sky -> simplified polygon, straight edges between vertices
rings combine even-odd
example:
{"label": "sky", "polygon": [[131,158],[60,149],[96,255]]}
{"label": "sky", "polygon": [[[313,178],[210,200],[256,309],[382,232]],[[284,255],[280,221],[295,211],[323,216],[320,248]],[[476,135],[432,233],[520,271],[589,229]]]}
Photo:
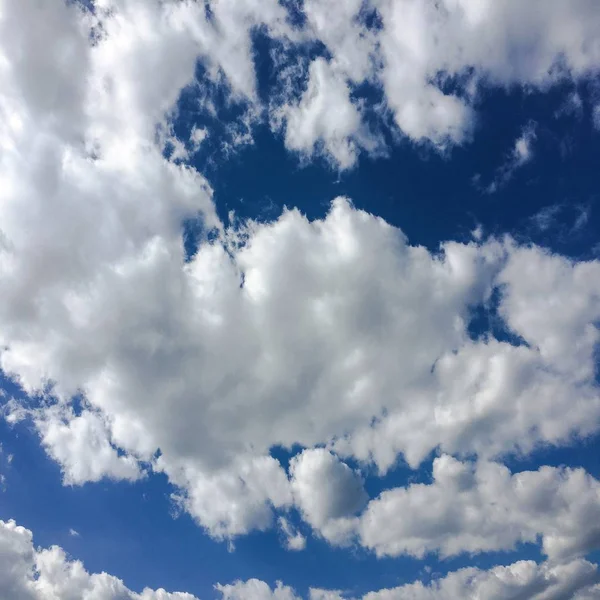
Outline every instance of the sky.
{"label": "sky", "polygon": [[600,10],[594,0],[46,0],[0,1],[0,600],[600,600],[600,330]]}

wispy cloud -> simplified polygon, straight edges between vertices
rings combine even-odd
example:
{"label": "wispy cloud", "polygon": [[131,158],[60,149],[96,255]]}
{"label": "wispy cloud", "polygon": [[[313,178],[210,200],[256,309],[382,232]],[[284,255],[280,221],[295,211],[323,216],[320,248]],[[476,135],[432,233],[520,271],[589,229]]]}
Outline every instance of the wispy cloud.
{"label": "wispy cloud", "polygon": [[[536,130],[537,125],[534,121],[530,121],[522,130],[520,135],[516,140],[504,163],[497,169],[493,180],[489,185],[484,186],[482,191],[489,194],[493,194],[506,185],[513,177],[516,171],[532,161],[534,157],[534,143],[537,139]],[[474,179],[477,186],[480,180],[479,175]]]}

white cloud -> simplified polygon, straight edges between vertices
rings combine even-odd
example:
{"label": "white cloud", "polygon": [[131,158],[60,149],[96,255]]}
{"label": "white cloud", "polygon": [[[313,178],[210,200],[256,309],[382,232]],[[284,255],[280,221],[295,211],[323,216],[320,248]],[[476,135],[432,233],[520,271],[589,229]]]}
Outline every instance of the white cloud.
{"label": "white cloud", "polygon": [[278,522],[279,528],[284,536],[285,542],[285,546],[288,550],[295,551],[300,551],[306,549],[306,537],[299,532],[285,517],[279,517]]}
{"label": "white cloud", "polygon": [[99,414],[85,410],[79,415],[75,416],[72,411],[54,408],[40,412],[40,416],[36,421],[36,426],[40,432],[42,443],[51,457],[61,465],[65,484],[70,485],[98,481],[105,477],[117,480],[138,480],[143,474],[136,460],[130,456],[120,456],[114,446],[110,443],[108,429]]}
{"label": "white cloud", "polygon": [[322,58],[317,58],[310,64],[308,85],[298,104],[278,109],[279,113],[278,119],[285,119],[285,144],[288,149],[298,151],[310,156],[318,145],[322,143],[324,152],[331,157],[341,169],[346,169],[354,165],[357,159],[360,147],[373,148],[377,143],[362,123],[359,109],[351,100],[349,87],[342,74],[332,65]]}
{"label": "white cloud", "polygon": [[[310,153],[318,140],[342,167],[351,165],[364,142],[360,112],[350,99],[349,85],[369,73],[373,45],[351,3],[329,32],[322,25],[329,5],[308,2],[310,30],[300,33],[287,24],[285,9],[277,2],[219,0],[208,19],[201,3],[128,0],[102,0],[94,17],[74,4],[0,1],[0,348],[0,366],[32,394],[50,390],[59,404],[31,412],[48,453],[60,463],[67,482],[79,484],[105,477],[136,479],[143,461],[164,472],[179,489],[178,500],[213,536],[229,537],[272,526],[278,510],[291,508],[294,498],[286,472],[268,453],[271,446],[330,446],[339,454],[389,469],[401,454],[415,467],[434,449],[489,458],[542,443],[560,443],[597,429],[600,401],[593,375],[600,263],[573,264],[506,241],[443,244],[438,254],[410,245],[399,230],[337,198],[326,218],[312,223],[293,210],[267,226],[249,222],[243,231],[222,233],[215,242],[203,241],[194,259],[186,264],[181,233],[182,220],[202,214],[207,228],[219,226],[207,181],[193,168],[164,159],[159,132],[171,132],[168,118],[183,87],[193,81],[197,58],[204,60],[212,83],[223,81],[260,116],[251,50],[252,28],[260,27],[288,45],[321,35],[333,56],[312,62],[307,90],[287,114],[292,147]],[[378,3],[384,26],[377,36],[383,52],[382,81],[399,125],[411,138],[458,143],[471,131],[473,94],[444,95],[435,82],[440,70],[460,75],[469,64],[494,83],[546,85],[557,77],[549,71],[561,50],[570,73],[576,78],[596,68],[597,13],[582,2],[520,3],[448,2],[413,2],[402,23],[397,12],[408,4]],[[470,341],[466,327],[472,305],[487,301],[494,286],[505,285],[498,311],[529,347],[490,340]],[[352,527],[352,521],[330,512],[333,500],[300,495],[299,504],[311,524],[332,540],[340,534],[325,530],[331,520]],[[71,412],[70,398],[81,391],[87,408],[79,417]],[[350,52],[370,53],[368,60],[356,62]],[[350,479],[341,461],[332,470]],[[530,155],[517,143],[519,161]],[[526,59],[508,61],[521,48]]]}
{"label": "white cloud", "polygon": [[[545,362],[555,370],[566,373],[576,381],[585,381],[595,378],[595,349],[600,339],[600,332],[597,326],[600,316],[600,284],[597,280],[600,264],[596,261],[574,262],[535,247],[525,248],[515,248],[505,268],[499,278],[499,284],[506,284],[500,312],[510,328],[524,337],[533,347],[537,348]],[[535,275],[535,283],[530,279]]]}
{"label": "white cloud", "polygon": [[[56,598],[63,600],[198,600],[190,593],[145,589],[140,593],[133,592],[119,579],[106,573],[90,575],[80,561],[69,559],[61,548],[54,546],[49,549],[34,548],[32,532],[11,521],[0,521],[0,597],[15,600],[52,600]],[[585,600],[598,597],[598,573],[595,565],[583,560],[575,560],[562,564],[545,563],[538,565],[532,561],[521,561],[505,567],[495,567],[487,571],[471,568],[459,570],[428,585],[417,582],[392,589],[386,589],[366,594],[363,600],[385,600],[392,598],[411,600],[452,600],[456,598],[481,597],[497,600],[510,600],[527,597],[532,600]],[[252,579],[245,582],[239,581],[232,584],[215,586],[223,600],[300,600],[293,589],[278,582],[273,590],[263,581]],[[340,592],[311,588],[310,600],[335,600],[348,597]]]}
{"label": "white cloud", "polygon": [[171,481],[182,488],[182,493],[174,496],[174,500],[192,515],[216,538],[230,538],[237,535],[245,534],[254,529],[265,530],[272,526],[274,518],[273,508],[284,508],[292,505],[292,498],[286,473],[275,459],[267,456],[259,457],[242,457],[227,467],[212,473],[208,473],[192,460],[178,462],[173,464],[165,454],[156,461],[155,470],[161,470],[166,472]]}
{"label": "white cloud", "polygon": [[500,188],[507,184],[512,178],[517,170],[531,161],[534,155],[533,146],[536,139],[536,124],[530,121],[522,130],[521,134],[517,139],[505,163],[498,168],[494,179],[484,190],[488,193],[495,193]]}
{"label": "white cloud", "polygon": [[[435,143],[446,138],[459,143],[469,132],[474,120],[469,109],[474,88],[486,83],[503,86],[528,85],[544,88],[564,78],[584,77],[591,71],[597,71],[600,61],[598,39],[599,15],[592,5],[584,0],[566,3],[560,0],[523,2],[516,0],[500,3],[487,0],[446,0],[436,3],[426,0],[420,2],[382,0],[376,3],[383,17],[381,40],[384,62],[383,79],[389,104],[393,108],[399,127],[413,139],[428,138]],[[444,95],[432,80],[441,75],[464,78],[468,75],[467,83]]]}
{"label": "white cloud", "polygon": [[[489,458],[515,450],[528,451],[541,442],[564,443],[572,434],[594,432],[600,410],[600,400],[591,369],[594,346],[597,261],[582,267],[552,256],[547,261],[548,280],[517,276],[540,251],[520,249],[511,242],[447,243],[438,257],[407,243],[400,231],[338,199],[326,219],[310,223],[295,211],[286,212],[276,223],[248,225],[246,244],[226,250],[218,243],[203,243],[194,259],[185,265],[180,242],[159,236],[139,255],[134,254],[81,290],[52,285],[55,300],[73,307],[69,314],[33,310],[24,329],[10,312],[4,314],[9,349],[2,354],[4,369],[18,374],[29,390],[45,386],[46,376],[57,382],[57,391],[81,389],[106,431],[107,462],[88,465],[86,452],[69,452],[74,429],[59,427],[61,441],[46,446],[78,483],[113,475],[127,464],[127,474],[134,476],[133,458],[151,462],[158,448],[163,456],[153,464],[181,488],[182,505],[216,537],[228,537],[272,526],[275,509],[291,506],[288,478],[276,460],[265,456],[271,446],[330,444],[342,455],[377,464],[384,472],[402,455],[415,467],[436,447],[451,453],[476,453]],[[466,331],[470,304],[483,302],[498,283],[506,287],[498,310],[531,345],[517,347],[493,340],[470,341]],[[514,303],[524,293],[528,298],[527,309],[543,315],[550,287],[559,289],[570,309],[545,325],[521,317]],[[556,330],[567,343],[558,354],[544,337]],[[574,274],[580,267],[587,273],[584,286]],[[321,532],[333,539],[339,534]]]}
{"label": "white cloud", "polygon": [[[579,559],[563,564],[542,563],[538,564],[532,561],[521,561],[505,566],[498,566],[486,571],[475,568],[466,568],[449,574],[428,584],[419,581],[390,589],[384,589],[368,593],[362,596],[362,600],[455,600],[459,598],[481,598],[487,600],[585,600],[598,598],[600,589],[596,583],[599,577],[596,566],[587,561]],[[280,584],[273,592],[266,583],[256,580],[245,582],[238,582],[231,586],[226,586],[228,594],[224,596],[224,600],[293,600],[297,598],[292,590]],[[309,592],[310,600],[351,600],[348,595],[340,591],[311,588]]]}
{"label": "white cloud", "polygon": [[[32,532],[11,521],[0,521],[0,597],[15,600],[155,600],[197,600],[194,595],[183,592],[168,592],[162,589],[154,590],[147,588],[140,593],[133,592],[119,579],[107,573],[89,574],[80,561],[70,559],[60,547],[54,546],[46,550],[34,547]],[[598,597],[598,575],[596,566],[584,560],[579,559],[564,563],[543,563],[539,565],[532,561],[520,561],[505,567],[501,566],[485,571],[473,568],[461,569],[427,585],[417,581],[394,589],[385,589],[365,594],[363,600],[387,600],[391,598],[402,600],[452,600],[456,598],[481,597],[492,600],[512,600],[525,597],[532,600],[586,600]],[[300,596],[290,587],[278,581],[274,588],[257,578],[226,585],[216,584],[215,588],[223,600],[299,600]],[[311,588],[309,594],[311,600],[341,600],[348,597],[344,592]]]}
{"label": "white cloud", "polygon": [[[324,89],[328,80],[330,99],[346,97],[342,85],[367,81],[383,89],[386,102],[400,131],[414,141],[431,143],[441,149],[467,141],[472,137],[476,125],[479,90],[490,85],[508,88],[514,85],[533,87],[543,90],[563,80],[579,81],[600,68],[598,37],[600,18],[592,5],[585,0],[565,3],[560,0],[536,0],[526,3],[515,0],[499,3],[486,0],[418,0],[375,0],[365,3],[354,0],[340,4],[327,0],[308,0],[304,6],[307,22],[307,34],[325,45],[331,56],[331,75],[318,77],[313,67],[308,74],[310,98],[326,96]],[[305,94],[301,104],[285,101],[294,118],[293,135],[287,134],[287,145],[298,149],[300,128],[304,132],[302,149],[310,153],[319,135],[308,125],[315,122],[316,102],[313,98],[311,112]],[[349,140],[362,129],[361,118],[344,119],[343,140]],[[342,168],[353,165],[346,152],[328,149]],[[514,165],[527,154],[526,141],[517,143]],[[375,12],[379,27],[368,26],[367,14]],[[335,79],[338,92],[333,93]]]}
{"label": "white cloud", "polygon": [[598,587],[593,584],[599,580],[596,566],[584,560],[576,560],[570,563],[557,565],[546,563],[539,565],[532,561],[520,561],[505,567],[501,566],[485,571],[474,568],[461,569],[427,585],[418,582],[391,589],[385,589],[364,595],[363,600],[453,600],[457,598],[484,598],[488,600],[514,600],[518,599],[539,600],[581,600],[598,597]]}
{"label": "white cloud", "polygon": [[290,463],[291,485],[295,501],[305,520],[332,543],[343,544],[349,541],[348,537],[355,527],[353,516],[364,507],[368,498],[363,486],[360,474],[355,472],[326,449],[310,449],[296,455]]}
{"label": "white cloud", "polygon": [[362,0],[351,0],[341,3],[334,0],[307,0],[304,4],[304,8],[311,34],[325,44],[334,57],[335,67],[345,74],[352,81],[358,83],[373,76],[376,38],[374,32],[367,29],[360,18],[360,13],[364,4]]}
{"label": "white cloud", "polygon": [[343,600],[343,595],[342,591],[338,590],[329,590],[318,588],[310,588],[309,592],[309,596],[310,600]]}
{"label": "white cloud", "polygon": [[202,143],[209,135],[207,129],[201,128],[194,126],[191,131],[189,141],[192,147],[192,152],[197,152],[199,149]]}
{"label": "white cloud", "polygon": [[251,579],[245,582],[238,581],[233,584],[223,585],[217,584],[215,587],[222,595],[223,600],[299,600],[293,589],[278,582],[273,590],[267,583],[257,579]]}
{"label": "white cloud", "polygon": [[0,521],[0,597],[15,600],[54,600],[58,597],[62,600],[197,600],[196,596],[186,593],[169,593],[161,589],[157,590],[145,589],[139,594],[129,590],[121,580],[108,574],[89,574],[81,562],[68,559],[65,553],[60,547],[54,546],[49,549],[35,549],[32,540],[32,532],[18,525],[13,521]]}
{"label": "white cloud", "polygon": [[498,550],[512,550],[520,542],[535,543],[540,537],[543,551],[552,559],[567,559],[594,549],[600,541],[600,529],[591,525],[600,519],[600,483],[580,469],[573,470],[543,467],[538,470],[512,474],[501,464],[480,462],[476,464],[461,462],[447,455],[435,459],[433,466],[433,482],[385,491],[378,498],[371,501],[360,520],[361,543],[376,552],[378,556],[404,554],[421,557],[430,552],[439,552],[442,557],[453,556],[464,552],[473,553]]}
{"label": "white cloud", "polygon": [[[244,140],[251,139],[252,124],[262,120],[264,106],[259,101],[252,35],[258,29],[280,44],[284,62],[309,40],[323,42],[332,59],[316,58],[307,74],[306,91],[296,91],[297,98],[283,97],[276,108],[287,117],[286,144],[307,156],[321,148],[343,169],[353,165],[360,147],[369,152],[380,149],[380,142],[368,133],[359,108],[349,99],[349,85],[367,81],[384,90],[386,101],[400,130],[416,142],[428,141],[441,148],[470,139],[476,119],[477,90],[484,85],[547,87],[565,78],[575,81],[599,70],[598,13],[584,0],[566,3],[561,0],[499,3],[475,0],[421,0],[417,2],[381,0],[336,3],[331,0],[312,0],[305,2],[306,27],[293,27],[285,7],[275,0],[221,0],[206,7],[200,3],[127,0],[104,0],[97,2],[95,16],[75,17],[76,8],[57,7],[40,9],[29,0],[4,12],[5,40],[14,49],[5,55],[10,63],[25,34],[36,38],[22,55],[18,78],[35,110],[52,108],[56,126],[76,137],[83,123],[90,120],[90,144],[111,137],[110,155],[128,153],[119,140],[124,131],[154,128],[172,108],[182,88],[193,81],[196,61],[200,59],[210,84],[226,86],[234,101],[251,105]],[[47,74],[57,69],[64,79],[75,63],[80,74],[59,86]],[[20,19],[39,24],[26,30],[8,24]],[[366,16],[376,10],[381,28],[369,26]],[[80,30],[92,28],[97,43],[90,53],[89,36]],[[8,122],[19,121],[10,107]],[[39,35],[33,33],[40,25],[47,25]],[[374,110],[372,99],[364,100]]]}

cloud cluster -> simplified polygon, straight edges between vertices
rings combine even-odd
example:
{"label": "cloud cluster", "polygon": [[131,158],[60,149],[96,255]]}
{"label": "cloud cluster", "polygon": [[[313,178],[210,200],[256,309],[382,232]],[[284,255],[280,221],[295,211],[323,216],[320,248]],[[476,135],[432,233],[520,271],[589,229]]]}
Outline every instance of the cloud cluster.
{"label": "cloud cluster", "polygon": [[199,600],[190,593],[169,593],[162,589],[154,590],[147,588],[140,593],[136,593],[127,588],[121,580],[106,573],[96,574],[89,574],[81,562],[69,559],[63,549],[56,546],[46,549],[36,549],[33,544],[32,532],[18,525],[13,521],[0,521],[0,597],[13,600],[53,600],[57,598],[64,600]]}
{"label": "cloud cluster", "polygon": [[318,448],[305,451],[295,456],[290,465],[291,485],[296,504],[306,521],[330,542],[338,545],[347,543],[356,525],[356,520],[352,517],[363,508],[368,498],[359,474],[352,470],[327,450]]}
{"label": "cloud cluster", "polygon": [[432,484],[416,484],[383,492],[378,498],[371,501],[361,518],[359,528],[361,543],[381,556],[407,554],[421,558],[428,552],[437,551],[443,557],[467,552],[473,554],[484,551],[514,549],[518,543],[534,543],[541,538],[543,552],[554,560],[564,560],[597,548],[600,541],[600,529],[594,526],[600,515],[600,483],[580,469],[575,470],[546,467],[511,475],[505,466],[494,463],[469,464],[444,455],[434,460]]}
{"label": "cloud cluster", "polygon": [[[362,595],[362,600],[455,600],[459,598],[484,598],[488,600],[592,600],[600,597],[599,576],[595,565],[580,559],[565,564],[537,563],[530,561],[520,561],[507,566],[498,566],[487,571],[474,568],[466,568],[449,574],[428,584],[419,581],[390,589],[383,589]],[[224,586],[218,586],[225,600],[300,600],[300,596],[295,594],[294,590],[280,583],[273,590],[263,581],[255,579]],[[351,600],[352,596],[342,592],[312,588],[308,591],[310,600]]]}
{"label": "cloud cluster", "polygon": [[[198,59],[212,84],[226,79],[234,97],[260,105],[252,57],[252,35],[259,29],[288,48],[321,39],[331,56],[313,60],[306,89],[290,106],[281,106],[288,146],[307,153],[320,144],[343,166],[350,166],[370,138],[350,89],[364,80],[379,80],[399,128],[411,138],[440,145],[465,139],[472,126],[472,103],[481,82],[545,86],[564,76],[581,77],[597,68],[598,11],[588,2],[505,2],[375,2],[370,17],[360,2],[348,2],[328,25],[331,2],[306,1],[306,25],[293,25],[285,8],[274,0],[222,0],[212,4],[135,0],[98,0],[92,12],[75,3],[0,0],[0,366],[32,396],[43,396],[45,402],[9,405],[9,420],[30,416],[49,455],[62,465],[65,483],[81,484],[106,478],[135,480],[148,471],[164,472],[178,490],[173,498],[215,537],[227,538],[271,527],[276,519],[293,547],[304,545],[284,517],[294,507],[317,533],[335,544],[347,543],[354,535],[379,553],[480,550],[506,546],[541,534],[548,554],[587,549],[578,527],[593,504],[548,507],[549,518],[562,517],[564,529],[557,531],[514,510],[517,481],[533,491],[547,483],[559,497],[580,484],[587,498],[596,498],[595,483],[577,472],[543,471],[529,477],[511,475],[489,462],[509,452],[529,452],[539,444],[562,444],[599,430],[600,396],[594,369],[600,314],[600,261],[576,262],[504,239],[441,243],[438,253],[411,245],[399,229],[337,197],[325,218],[311,222],[292,209],[273,222],[226,229],[216,217],[209,183],[182,159],[204,136],[197,133],[180,142],[178,158],[165,158],[165,144],[174,144],[171,118],[181,90],[193,83]],[[479,455],[472,486],[459,490],[479,521],[503,529],[483,508],[496,479],[510,482],[503,507],[510,526],[491,547],[472,540],[469,524],[441,539],[426,530],[429,517],[442,527],[445,513],[423,515],[408,533],[399,525],[392,542],[372,529],[386,502],[410,504],[421,492],[437,502],[442,486],[459,484],[444,476],[444,466],[470,471],[470,466],[438,458],[433,485],[388,492],[359,515],[367,499],[358,473],[339,460],[347,457],[386,472],[402,459],[415,468],[435,450],[460,456]],[[468,326],[475,306],[495,311],[511,335],[501,341],[485,331],[474,337]],[[206,232],[196,255],[187,260],[180,230],[185,219],[202,219]],[[274,446],[289,448],[306,447],[286,471],[269,453]]]}
{"label": "cloud cluster", "polygon": [[[231,536],[272,525],[272,507],[284,508],[296,502],[312,525],[337,516],[334,501],[325,496],[315,501],[331,508],[315,508],[303,492],[302,481],[325,481],[328,467],[304,454],[292,466],[292,484],[278,462],[267,455],[272,446],[329,444],[339,454],[374,463],[385,473],[402,454],[415,468],[434,449],[491,458],[513,450],[528,451],[541,442],[558,443],[595,430],[600,412],[600,400],[594,378],[599,263],[573,264],[535,248],[520,248],[509,241],[444,245],[439,256],[409,245],[399,231],[339,199],[325,220],[310,222],[293,210],[272,224],[248,226],[245,243],[236,246],[206,241],[192,261],[184,264],[183,250],[157,235],[139,256],[132,255],[108,272],[101,272],[83,289],[52,286],[57,304],[71,308],[55,316],[49,303],[30,312],[27,327],[5,312],[3,368],[18,377],[27,390],[42,390],[50,377],[62,402],[69,402],[68,390],[85,392],[84,410],[77,416],[58,406],[35,409],[32,414],[50,454],[61,463],[67,481],[79,483],[104,476],[136,478],[135,458],[166,474],[183,492],[179,500],[214,536]],[[498,311],[527,343],[519,346],[493,339],[471,340],[467,330],[471,306],[488,300],[496,285],[503,289]],[[544,310],[550,288],[555,289],[556,314]],[[345,467],[338,468],[341,488],[347,484]],[[530,268],[547,277],[528,278]]]}
{"label": "cloud cluster", "polygon": [[[192,594],[181,592],[170,593],[162,589],[154,590],[146,588],[140,594],[131,590],[119,579],[106,573],[90,574],[80,561],[69,559],[60,547],[54,546],[48,549],[34,548],[32,532],[11,521],[0,521],[0,595],[11,600],[51,600],[57,598],[64,600],[198,600]],[[418,581],[393,589],[385,589],[365,594],[363,600],[453,600],[457,598],[484,598],[492,600],[513,600],[518,597],[533,600],[589,600],[600,597],[599,578],[596,565],[581,559],[556,564],[521,561],[505,567],[501,566],[485,571],[474,568],[463,569],[427,584]],[[278,582],[274,589],[261,580],[252,579],[247,581],[215,586],[223,600],[299,600],[300,596],[290,587]],[[341,600],[349,596],[340,592],[311,588],[309,594],[311,600]]]}
{"label": "cloud cluster", "polygon": [[[304,100],[291,112],[287,127],[286,143],[290,149],[299,149],[298,136],[302,131],[303,150],[307,150],[316,141],[323,141],[325,150],[343,169],[355,163],[356,153],[348,154],[348,149],[356,148],[355,136],[360,130],[356,112],[348,108],[340,113],[329,129],[315,127],[315,114],[326,115],[326,110],[316,113],[316,106],[351,105],[354,90],[365,83],[384,92],[384,108],[390,111],[398,131],[417,143],[426,142],[443,149],[470,139],[476,126],[478,97],[485,86],[511,87],[516,86],[545,89],[561,81],[577,81],[597,72],[600,65],[599,16],[592,3],[585,0],[570,2],[536,0],[526,3],[515,0],[500,3],[489,0],[418,0],[379,0],[345,2],[343,8],[329,0],[310,0],[305,3],[308,34],[315,40],[325,45],[329,56],[326,70],[320,57],[311,64],[306,92],[311,101]],[[375,104],[369,107],[376,112],[382,108]]]}
{"label": "cloud cluster", "polygon": [[[598,72],[600,62],[598,13],[590,1],[535,0],[526,4],[513,0],[500,4],[487,0],[399,0],[352,0],[341,5],[330,0],[307,0],[303,5],[303,22],[296,22],[290,10],[276,0],[221,0],[209,3],[126,0],[95,0],[93,14],[87,11],[82,19],[73,18],[77,10],[58,7],[38,9],[29,1],[3,15],[7,45],[19,44],[18,36],[39,34],[25,53],[19,55],[19,78],[38,109],[52,109],[63,115],[61,126],[75,134],[84,121],[94,116],[94,137],[155,125],[172,107],[184,86],[196,84],[201,95],[210,84],[226,90],[231,101],[247,108],[244,118],[249,122],[262,120],[267,112],[276,128],[282,128],[286,147],[305,156],[321,152],[342,170],[354,165],[361,151],[381,151],[382,139],[370,130],[369,119],[385,122],[388,113],[396,131],[418,143],[427,143],[440,149],[465,142],[474,134],[480,91],[487,86],[522,86],[544,90],[564,80],[577,82]],[[283,93],[275,89],[266,103],[263,98],[265,90],[260,90],[254,62],[254,36],[259,31],[273,43],[274,80],[285,75],[301,54],[312,59],[303,61],[294,84]],[[194,141],[174,139],[169,125],[164,123],[163,136],[181,150],[174,155],[182,157],[194,149]],[[65,79],[70,65],[77,65],[78,76],[63,86],[48,73],[57,68]],[[91,67],[94,92],[83,112],[81,102]],[[12,20],[39,22],[36,30],[9,26]],[[199,109],[211,114],[219,110],[207,95]],[[206,81],[194,82],[196,61],[201,63]],[[72,35],[82,20],[89,35]],[[314,57],[314,47],[325,49]],[[5,56],[11,65],[11,52]]]}

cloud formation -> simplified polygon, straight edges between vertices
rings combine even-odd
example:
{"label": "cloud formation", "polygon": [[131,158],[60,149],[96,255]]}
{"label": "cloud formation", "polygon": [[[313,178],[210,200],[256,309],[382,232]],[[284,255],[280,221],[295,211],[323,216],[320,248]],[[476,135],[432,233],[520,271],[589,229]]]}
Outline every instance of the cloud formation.
{"label": "cloud formation", "polygon": [[[459,598],[484,598],[488,600],[590,600],[600,597],[600,587],[597,583],[599,576],[595,565],[581,559],[558,565],[550,563],[537,564],[533,561],[520,561],[507,566],[498,566],[487,571],[475,568],[466,568],[449,574],[428,584],[419,581],[394,588],[370,592],[362,596],[362,600],[455,600]],[[293,589],[280,583],[273,590],[264,582],[255,579],[224,586],[218,586],[225,600],[299,600]],[[312,588],[308,591],[310,600],[351,600],[352,597],[342,592]]]}
{"label": "cloud formation", "polygon": [[[379,144],[365,125],[365,113],[391,114],[399,132],[414,141],[445,148],[473,136],[478,94],[483,85],[547,87],[566,78],[578,80],[598,71],[600,13],[587,1],[488,2],[446,1],[345,3],[330,22],[331,2],[306,1],[306,24],[294,23],[285,7],[274,0],[221,0],[208,10],[202,3],[129,0],[98,0],[93,12],[76,3],[0,2],[0,367],[41,403],[9,404],[9,420],[31,418],[49,455],[60,464],[67,485],[110,479],[136,480],[146,472],[164,472],[177,490],[174,499],[217,539],[267,529],[294,507],[317,533],[334,543],[346,543],[357,531],[366,546],[385,553],[490,549],[459,530],[441,540],[423,530],[429,516],[415,524],[414,542],[382,539],[364,524],[389,500],[408,503],[422,488],[410,487],[372,501],[364,517],[357,516],[367,500],[359,475],[341,460],[350,458],[385,473],[401,459],[416,469],[433,451],[480,458],[475,471],[537,489],[546,472],[526,478],[504,473],[493,461],[512,451],[525,453],[542,444],[562,444],[599,430],[600,395],[594,371],[600,313],[600,261],[572,262],[508,238],[442,243],[437,253],[411,244],[399,229],[337,197],[325,218],[311,222],[296,210],[285,211],[275,222],[227,227],[217,218],[209,182],[184,159],[206,137],[196,128],[182,141],[174,137],[173,121],[181,91],[195,84],[199,60],[207,83],[226,88],[229,99],[260,119],[277,110],[286,146],[303,154],[324,151],[342,169]],[[274,42],[275,55],[321,42],[328,52],[299,65],[304,84],[264,106],[255,71],[252,39],[258,29]],[[579,512],[554,507],[566,526],[559,533],[522,515],[501,547],[542,534],[548,555],[588,547],[580,539]],[[497,311],[513,341],[469,329],[473,307]],[[593,498],[596,484],[582,475],[550,471],[557,496],[578,485]],[[185,256],[181,224],[189,218],[203,221],[203,234],[195,257]],[[480,519],[488,519],[480,504],[489,492],[484,475],[464,494]],[[287,472],[269,453],[274,446],[290,448],[304,447]],[[444,480],[443,465],[466,465],[439,457],[435,481],[424,493],[435,497]],[[377,107],[357,89],[366,82],[384,94]],[[514,146],[519,165],[531,156],[526,137]],[[300,548],[302,538],[278,521],[290,544]],[[518,516],[509,497],[506,518]]]}
{"label": "cloud formation", "polygon": [[69,559],[63,549],[57,546],[46,549],[36,549],[33,544],[33,536],[31,531],[18,525],[13,521],[0,521],[0,597],[15,600],[53,600],[57,598],[64,600],[199,600],[191,594],[179,592],[169,593],[162,589],[154,590],[147,588],[140,593],[136,593],[127,588],[121,580],[106,573],[96,574],[89,574],[80,561]]}
{"label": "cloud formation", "polygon": [[438,552],[443,558],[465,552],[473,554],[484,551],[515,549],[518,543],[534,543],[540,538],[543,552],[552,560],[563,560],[586,553],[598,547],[600,540],[600,529],[593,526],[600,510],[600,483],[580,469],[573,470],[543,467],[538,470],[511,474],[505,466],[494,463],[469,464],[443,454],[433,462],[433,482],[429,484],[414,484],[407,487],[386,491],[370,502],[360,521],[361,543],[381,556],[406,554],[422,558],[427,552]]}
{"label": "cloud formation", "polygon": [[[81,562],[69,558],[58,545],[45,550],[34,547],[32,532],[11,521],[0,521],[0,595],[13,600],[117,600],[197,600],[196,596],[183,592],[168,592],[162,589],[154,590],[147,588],[140,593],[133,592],[119,579],[106,573],[89,574]],[[521,561],[508,566],[495,567],[487,571],[471,568],[461,569],[429,584],[416,582],[392,589],[385,589],[368,593],[363,596],[363,600],[386,600],[390,598],[412,600],[453,600],[457,598],[483,597],[495,600],[513,600],[518,597],[533,600],[586,600],[599,597],[600,589],[597,584],[599,576],[596,565],[581,559],[556,564]],[[223,600],[299,600],[300,596],[290,587],[280,582],[273,588],[261,580],[252,579],[231,584],[218,584],[214,586]],[[311,588],[309,594],[311,600],[336,600],[349,597],[339,592]]]}

